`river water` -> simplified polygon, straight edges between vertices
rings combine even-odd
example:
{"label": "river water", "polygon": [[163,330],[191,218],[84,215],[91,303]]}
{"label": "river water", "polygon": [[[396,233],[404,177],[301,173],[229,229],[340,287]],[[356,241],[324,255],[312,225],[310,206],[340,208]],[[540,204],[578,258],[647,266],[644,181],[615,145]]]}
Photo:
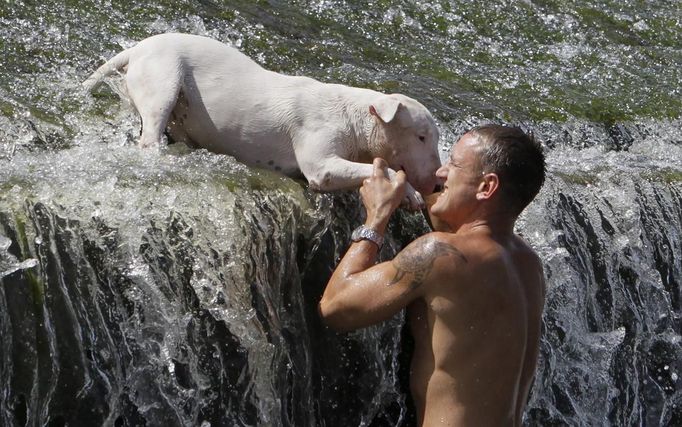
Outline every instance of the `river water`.
{"label": "river water", "polygon": [[[522,216],[517,229],[542,256],[548,283],[540,361],[524,420],[527,425],[682,425],[682,138],[681,123],[682,5],[677,1],[340,1],[101,1],[26,2],[9,0],[0,4],[0,366],[0,425],[335,426],[411,426],[415,421],[406,381],[411,342],[400,315],[385,324],[341,336],[324,328],[315,313],[319,294],[362,215],[356,193],[316,194],[303,183],[242,165],[232,158],[172,145],[158,152],[138,150],[139,119],[117,92],[116,81],[91,96],[82,93],[79,85],[102,61],[146,36],[173,31],[206,35],[235,45],[268,69],[408,95],[421,100],[433,113],[441,130],[442,158],[465,129],[487,121],[513,123],[532,130],[547,146],[549,176],[543,191]],[[389,240],[381,255],[385,259],[426,228],[421,217],[402,212],[391,222]]]}

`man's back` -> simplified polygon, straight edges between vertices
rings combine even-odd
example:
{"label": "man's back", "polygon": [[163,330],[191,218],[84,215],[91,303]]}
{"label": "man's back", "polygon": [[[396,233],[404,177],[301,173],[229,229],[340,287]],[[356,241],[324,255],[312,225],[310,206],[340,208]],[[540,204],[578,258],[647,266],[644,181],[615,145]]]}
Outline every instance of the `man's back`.
{"label": "man's back", "polygon": [[420,425],[459,425],[494,426],[519,424],[537,359],[541,315],[544,296],[544,283],[541,266],[537,257],[519,237],[511,236],[502,241],[494,240],[488,229],[469,231],[463,234],[435,233],[425,237],[449,246],[460,254],[455,257],[443,257],[436,260],[425,295],[410,305],[409,316],[416,343],[412,366],[411,388],[419,413]]}

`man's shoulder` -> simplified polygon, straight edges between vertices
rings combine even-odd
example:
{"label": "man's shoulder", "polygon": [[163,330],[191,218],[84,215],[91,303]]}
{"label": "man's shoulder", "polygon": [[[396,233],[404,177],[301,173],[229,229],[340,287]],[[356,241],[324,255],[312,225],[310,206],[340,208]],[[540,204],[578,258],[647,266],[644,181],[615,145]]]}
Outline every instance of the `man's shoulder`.
{"label": "man's shoulder", "polygon": [[515,234],[514,237],[514,250],[518,255],[527,259],[528,261],[541,266],[542,262],[540,257],[537,253],[523,237]]}
{"label": "man's shoulder", "polygon": [[424,277],[430,280],[442,281],[446,278],[453,278],[468,268],[469,259],[466,253],[458,243],[458,239],[453,237],[452,233],[431,232],[416,239],[406,247],[395,257],[393,264],[398,269],[406,271],[418,271],[429,272]]}
{"label": "man's shoulder", "polygon": [[477,258],[480,254],[494,250],[499,248],[495,240],[482,233],[471,232],[465,233],[433,232],[423,236],[430,239],[433,245],[453,247],[466,258]]}
{"label": "man's shoulder", "polygon": [[445,256],[451,256],[465,260],[466,258],[461,247],[462,245],[454,234],[445,232],[436,232],[438,231],[428,233],[416,239],[404,249],[409,249],[414,251],[418,251],[438,257]]}
{"label": "man's shoulder", "polygon": [[394,265],[410,270],[428,268],[430,272],[434,267],[438,269],[440,264],[449,265],[467,263],[467,257],[458,247],[455,239],[447,235],[450,233],[432,232],[419,237],[409,244],[401,251],[397,255],[394,259]]}
{"label": "man's shoulder", "polygon": [[[518,254],[523,253],[522,257],[527,258],[529,263],[531,257],[537,257],[532,249],[524,242],[520,240],[516,241],[516,236],[512,236],[512,242],[507,238],[499,239],[489,233],[479,232],[467,232],[465,233],[432,233],[431,239],[443,247],[449,247],[458,253],[462,263],[450,266],[457,275],[464,274],[470,280],[472,274],[476,276],[499,270],[508,264],[508,260],[517,258]],[[432,243],[433,247],[437,245]]]}

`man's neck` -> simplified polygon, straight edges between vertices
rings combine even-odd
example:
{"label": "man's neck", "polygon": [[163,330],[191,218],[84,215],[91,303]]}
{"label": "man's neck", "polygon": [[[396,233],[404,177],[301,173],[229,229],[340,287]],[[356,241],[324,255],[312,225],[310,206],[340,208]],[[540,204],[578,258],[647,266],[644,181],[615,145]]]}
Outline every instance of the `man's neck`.
{"label": "man's neck", "polygon": [[504,239],[513,236],[514,227],[516,218],[505,213],[496,213],[494,214],[479,214],[473,220],[465,221],[458,225],[453,223],[451,226],[452,232],[457,234],[470,233],[477,233],[482,232],[487,234],[496,239]]}

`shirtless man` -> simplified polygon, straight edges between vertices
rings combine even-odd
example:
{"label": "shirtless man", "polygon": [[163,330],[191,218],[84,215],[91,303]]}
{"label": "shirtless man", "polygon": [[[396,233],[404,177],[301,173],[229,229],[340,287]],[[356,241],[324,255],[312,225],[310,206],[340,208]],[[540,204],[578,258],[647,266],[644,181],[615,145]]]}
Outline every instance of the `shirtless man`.
{"label": "shirtless man", "polygon": [[440,230],[419,237],[400,252],[393,260],[374,265],[390,217],[403,198],[405,178],[402,172],[392,182],[388,179],[386,162],[375,158],[373,176],[365,180],[360,192],[368,215],[362,232],[354,232],[354,241],[332,275],[319,306],[322,317],[333,328],[344,331],[364,327],[388,319],[406,306],[415,346],[411,367],[410,385],[420,426],[519,426],[537,362],[545,288],[541,260],[526,243],[512,231],[519,214],[537,194],[544,180],[545,164],[540,145],[517,128],[493,125],[472,129],[454,145],[449,159],[436,173],[445,187],[429,210]]}

